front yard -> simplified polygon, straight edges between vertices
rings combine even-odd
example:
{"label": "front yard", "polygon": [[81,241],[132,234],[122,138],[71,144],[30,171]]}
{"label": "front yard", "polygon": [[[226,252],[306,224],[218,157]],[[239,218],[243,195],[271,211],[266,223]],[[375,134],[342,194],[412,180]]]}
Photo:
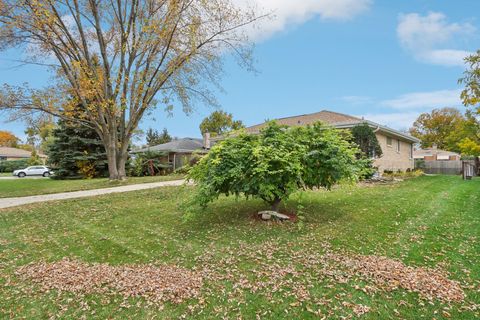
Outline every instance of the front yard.
{"label": "front yard", "polygon": [[33,179],[29,178],[19,178],[4,180],[0,180],[0,198],[13,197],[17,197],[64,192],[87,190],[114,187],[126,185],[146,183],[184,179],[182,175],[173,175],[164,176],[130,177],[124,181],[111,181],[106,178],[67,180],[56,180],[48,178],[37,178]]}
{"label": "front yard", "polygon": [[[183,216],[194,187],[174,187],[50,203],[0,210],[0,318],[142,318],[175,319],[179,317],[205,319],[219,318],[272,319],[316,318],[409,319],[474,319],[480,317],[480,180],[465,181],[453,176],[428,176],[390,185],[364,186],[344,186],[331,191],[308,192],[301,201],[306,222],[303,228],[292,222],[280,223],[262,222],[255,218],[255,212],[265,207],[261,202],[221,198],[204,211]],[[298,198],[287,202],[287,212],[297,211]]]}

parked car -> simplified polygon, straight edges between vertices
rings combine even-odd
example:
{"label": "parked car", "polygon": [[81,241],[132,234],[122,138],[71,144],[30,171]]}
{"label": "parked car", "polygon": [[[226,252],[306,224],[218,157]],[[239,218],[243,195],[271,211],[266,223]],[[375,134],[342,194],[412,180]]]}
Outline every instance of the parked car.
{"label": "parked car", "polygon": [[13,175],[22,178],[26,176],[40,176],[47,177],[53,174],[53,173],[48,167],[44,166],[31,166],[24,169],[21,169],[13,171]]}

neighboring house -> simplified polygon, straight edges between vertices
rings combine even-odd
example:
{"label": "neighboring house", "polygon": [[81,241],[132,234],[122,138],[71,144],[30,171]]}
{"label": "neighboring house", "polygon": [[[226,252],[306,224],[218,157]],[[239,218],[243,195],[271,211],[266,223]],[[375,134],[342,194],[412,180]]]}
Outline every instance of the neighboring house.
{"label": "neighboring house", "polygon": [[[8,147],[0,147],[0,160],[12,160],[29,159],[31,156],[31,152],[26,150],[16,148]],[[38,155],[41,160],[44,161],[47,157],[46,155],[42,154],[39,153]]]}
{"label": "neighboring house", "polygon": [[436,148],[438,147],[434,144],[431,148],[421,149],[415,149],[414,152],[414,159],[429,161],[441,160],[444,161],[457,161],[461,159],[461,155],[457,153],[443,150]]}
{"label": "neighboring house", "polygon": [[[376,123],[368,120],[362,119],[352,116],[330,111],[324,110],[316,113],[275,119],[280,125],[295,126],[303,126],[312,124],[319,121],[327,124],[339,129],[350,129],[362,123],[367,123],[374,131],[383,152],[382,156],[375,159],[374,166],[378,168],[379,172],[384,172],[385,170],[394,171],[412,169],[414,168],[413,151],[413,147],[419,140],[407,134]],[[267,123],[263,123],[246,128],[247,132],[254,134],[258,133]]]}
{"label": "neighboring house", "polygon": [[194,153],[207,153],[208,151],[204,149],[204,142],[202,139],[190,138],[184,138],[180,139],[177,139],[167,143],[154,146],[132,151],[131,154],[135,154],[149,152],[162,152],[166,154],[162,160],[167,164],[170,164],[174,170],[180,168],[189,163],[192,158]]}

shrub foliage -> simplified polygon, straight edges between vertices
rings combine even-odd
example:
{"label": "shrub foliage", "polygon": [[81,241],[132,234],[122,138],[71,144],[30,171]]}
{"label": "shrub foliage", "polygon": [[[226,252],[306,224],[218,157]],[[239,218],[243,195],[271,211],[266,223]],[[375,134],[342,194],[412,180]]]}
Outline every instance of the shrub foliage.
{"label": "shrub foliage", "polygon": [[260,198],[272,206],[272,210],[277,211],[281,201],[287,199],[291,194],[299,189],[311,189],[315,187],[323,187],[329,189],[340,180],[345,179],[355,180],[360,169],[355,156],[358,151],[356,147],[338,131],[318,123],[311,126],[290,128],[271,122],[257,135],[250,135],[243,132],[236,136],[230,137],[216,145],[211,149],[208,155],[201,159],[197,165],[190,170],[189,177],[195,181],[199,187],[198,202],[202,205],[206,205],[223,194]]}
{"label": "shrub foliage", "polygon": [[25,168],[29,166],[29,159],[22,159],[18,160],[4,160],[0,161],[0,172],[12,172],[15,170],[21,169]]}

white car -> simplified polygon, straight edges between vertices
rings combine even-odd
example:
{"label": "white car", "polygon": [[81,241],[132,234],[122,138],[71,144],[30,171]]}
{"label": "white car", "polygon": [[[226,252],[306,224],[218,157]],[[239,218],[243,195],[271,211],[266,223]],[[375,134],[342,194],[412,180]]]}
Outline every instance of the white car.
{"label": "white car", "polygon": [[16,177],[22,178],[26,176],[40,176],[47,177],[54,173],[47,167],[45,166],[31,166],[24,169],[21,169],[13,171],[13,176],[18,176]]}

